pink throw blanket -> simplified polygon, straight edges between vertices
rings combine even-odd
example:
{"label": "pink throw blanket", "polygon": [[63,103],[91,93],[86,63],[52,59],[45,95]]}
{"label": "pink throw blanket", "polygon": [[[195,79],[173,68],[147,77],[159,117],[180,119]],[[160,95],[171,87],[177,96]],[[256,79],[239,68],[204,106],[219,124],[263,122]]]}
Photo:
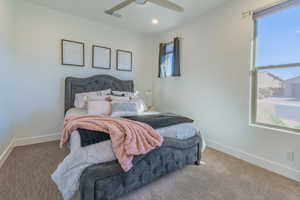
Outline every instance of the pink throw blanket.
{"label": "pink throw blanket", "polygon": [[153,128],[148,125],[143,123],[122,118],[111,117],[107,116],[100,116],[86,115],[77,117],[71,116],[66,118],[64,124],[64,128],[63,133],[61,137],[60,143],[60,147],[67,143],[72,132],[78,128],[104,132],[108,133],[110,135],[112,144],[112,149],[121,166],[125,171],[129,171],[132,167],[132,161],[134,156],[137,155],[145,154],[157,147],[162,146],[163,139]]}

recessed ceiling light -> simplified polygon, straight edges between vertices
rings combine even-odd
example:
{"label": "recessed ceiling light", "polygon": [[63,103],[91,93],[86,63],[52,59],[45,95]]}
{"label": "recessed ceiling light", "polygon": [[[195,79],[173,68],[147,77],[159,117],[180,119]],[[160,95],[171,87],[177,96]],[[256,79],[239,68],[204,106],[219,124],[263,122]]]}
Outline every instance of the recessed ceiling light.
{"label": "recessed ceiling light", "polygon": [[152,19],[152,24],[158,24],[159,22],[160,21],[156,19]]}

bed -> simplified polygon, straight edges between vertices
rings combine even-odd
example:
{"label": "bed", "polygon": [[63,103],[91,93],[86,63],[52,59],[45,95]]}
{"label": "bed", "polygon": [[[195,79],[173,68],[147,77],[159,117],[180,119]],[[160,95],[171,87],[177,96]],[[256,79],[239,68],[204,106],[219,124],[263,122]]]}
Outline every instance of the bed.
{"label": "bed", "polygon": [[[169,173],[188,165],[194,164],[198,165],[200,164],[202,143],[201,138],[198,134],[192,137],[182,140],[165,137],[163,145],[147,154],[135,157],[133,161],[134,167],[129,171],[125,173],[121,168],[117,161],[113,161],[100,164],[93,165],[86,168],[81,175],[80,180],[80,192],[81,200],[113,200],[127,193],[135,190]],[[130,80],[124,81],[108,75],[98,75],[87,78],[78,78],[68,77],[65,81],[65,113],[70,109],[74,107],[73,103],[76,93],[90,92],[94,91],[103,90],[111,88],[112,90],[134,92],[134,82]]]}

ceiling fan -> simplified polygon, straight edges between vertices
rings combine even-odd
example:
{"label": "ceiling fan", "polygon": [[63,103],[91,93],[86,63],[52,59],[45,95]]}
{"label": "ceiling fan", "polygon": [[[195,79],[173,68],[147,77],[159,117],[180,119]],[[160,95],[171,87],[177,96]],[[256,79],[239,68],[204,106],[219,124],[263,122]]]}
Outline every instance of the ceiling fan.
{"label": "ceiling fan", "polygon": [[105,11],[106,14],[112,15],[117,17],[121,17],[121,15],[115,12],[133,3],[139,4],[142,5],[146,3],[150,2],[157,5],[174,11],[179,12],[183,12],[184,10],[184,8],[176,4],[171,2],[168,0],[124,0],[123,2],[117,5],[110,9]]}

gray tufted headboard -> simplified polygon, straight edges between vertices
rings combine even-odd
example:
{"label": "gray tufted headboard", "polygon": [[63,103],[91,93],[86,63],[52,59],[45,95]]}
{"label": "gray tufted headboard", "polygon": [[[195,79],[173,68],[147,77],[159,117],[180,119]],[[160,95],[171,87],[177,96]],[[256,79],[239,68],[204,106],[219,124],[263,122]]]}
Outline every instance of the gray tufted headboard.
{"label": "gray tufted headboard", "polygon": [[65,112],[69,109],[74,107],[74,104],[75,94],[79,93],[96,91],[103,90],[111,88],[112,90],[119,91],[126,91],[133,92],[134,90],[134,82],[131,80],[124,81],[109,75],[97,75],[91,77],[85,78],[81,78],[67,77],[65,80]]}

